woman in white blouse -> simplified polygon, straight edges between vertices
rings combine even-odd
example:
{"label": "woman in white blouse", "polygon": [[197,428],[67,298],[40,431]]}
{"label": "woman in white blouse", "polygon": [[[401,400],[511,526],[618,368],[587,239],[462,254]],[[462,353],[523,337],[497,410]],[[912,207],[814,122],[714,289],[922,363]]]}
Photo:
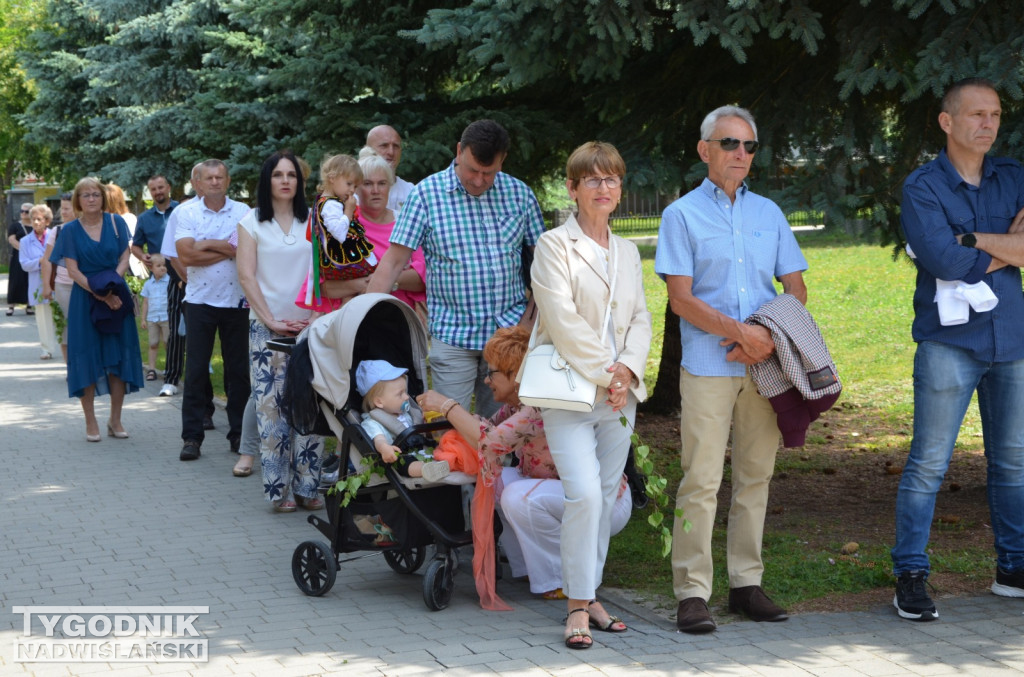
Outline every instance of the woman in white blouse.
{"label": "woman in white blouse", "polygon": [[[311,311],[299,307],[294,303],[308,272],[310,249],[304,233],[308,213],[303,178],[297,158],[290,151],[280,151],[270,156],[263,164],[257,187],[257,206],[243,218],[238,227],[237,267],[239,279],[250,308],[250,377],[261,446],[261,463],[265,496],[276,512],[294,512],[298,506],[311,510],[322,508],[324,502],[317,495],[322,437],[298,435],[283,418],[277,404],[287,368],[287,354],[268,349],[267,340],[295,336],[309,323]],[[236,475],[251,467],[254,457],[242,455],[235,468]]]}

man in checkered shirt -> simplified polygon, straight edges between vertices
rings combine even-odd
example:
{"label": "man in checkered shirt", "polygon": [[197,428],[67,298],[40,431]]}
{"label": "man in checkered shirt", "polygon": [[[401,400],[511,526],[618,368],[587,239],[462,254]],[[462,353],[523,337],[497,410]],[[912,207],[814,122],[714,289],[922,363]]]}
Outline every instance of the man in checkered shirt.
{"label": "man in checkered shirt", "polygon": [[418,183],[402,208],[390,240],[391,244],[370,280],[367,292],[390,292],[414,250],[422,246],[427,264],[426,278],[430,341],[430,364],[434,390],[452,398],[468,410],[475,393],[477,413],[490,417],[498,408],[485,382],[489,368],[482,356],[483,346],[497,328],[518,324],[526,308],[526,291],[522,275],[523,247],[533,248],[544,227],[542,214],[533,192],[522,182],[500,171],[510,145],[508,132],[493,120],[478,120],[465,129],[456,148],[456,157],[450,166]]}
{"label": "man in checkered shirt", "polygon": [[[802,272],[808,267],[783,213],[775,203],[750,191],[745,181],[758,145],[754,119],[746,109],[726,105],[710,113],[701,124],[698,154],[708,166],[708,176],[701,185],[669,206],[662,216],[655,265],[656,272],[666,280],[671,308],[681,319],[682,360],[680,377],[682,478],[675,503],[685,517],[675,519],[672,558],[675,596],[679,602],[676,627],[688,633],[711,632],[716,626],[707,605],[712,588],[711,540],[726,449],[732,430],[732,498],[728,520],[727,553],[730,592],[729,607],[757,621],[783,621],[788,617],[785,610],[773,603],[760,587],[763,571],[761,548],[765,511],[780,433],[771,403],[758,393],[747,366],[767,359],[775,349],[771,335],[765,327],[745,324],[744,320],[776,296],[774,279],[801,302],[807,302]],[[684,519],[691,523],[692,529],[684,529]]]}

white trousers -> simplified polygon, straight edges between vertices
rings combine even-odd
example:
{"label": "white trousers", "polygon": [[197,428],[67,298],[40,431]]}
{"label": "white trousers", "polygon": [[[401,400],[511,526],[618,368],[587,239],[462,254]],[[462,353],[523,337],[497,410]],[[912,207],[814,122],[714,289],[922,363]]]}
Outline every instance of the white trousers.
{"label": "white trousers", "polygon": [[[501,537],[501,545],[508,559],[513,577],[529,576],[530,591],[539,594],[563,587],[560,548],[561,526],[565,503],[565,495],[560,479],[538,479],[522,477],[517,468],[504,468],[502,475],[503,487],[499,504],[499,514],[505,527]],[[612,515],[610,534],[614,536],[623,529],[629,520],[632,508],[632,493],[627,489],[616,501]]]}
{"label": "white trousers", "polygon": [[41,303],[34,306],[38,334],[41,347],[42,353],[52,355],[59,353],[59,347],[57,339],[52,309],[49,303]]}
{"label": "white trousers", "polygon": [[[630,429],[620,424],[620,415],[602,400],[590,414],[545,408],[542,413],[547,441],[565,492],[565,503],[561,529],[561,551],[563,590],[570,599],[593,600],[602,578],[611,530],[611,518],[628,452]],[[631,396],[621,412],[632,426],[635,418],[636,400]]]}

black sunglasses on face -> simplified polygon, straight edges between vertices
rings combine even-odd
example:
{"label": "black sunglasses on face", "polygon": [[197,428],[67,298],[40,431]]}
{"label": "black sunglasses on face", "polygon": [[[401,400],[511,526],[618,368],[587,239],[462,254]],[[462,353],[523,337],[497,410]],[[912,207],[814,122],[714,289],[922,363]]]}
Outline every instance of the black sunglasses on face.
{"label": "black sunglasses on face", "polygon": [[754,154],[759,147],[759,142],[755,140],[740,141],[739,139],[728,137],[718,139],[709,139],[708,142],[718,142],[721,144],[721,148],[726,151],[732,151],[737,149],[741,143],[748,154]]}

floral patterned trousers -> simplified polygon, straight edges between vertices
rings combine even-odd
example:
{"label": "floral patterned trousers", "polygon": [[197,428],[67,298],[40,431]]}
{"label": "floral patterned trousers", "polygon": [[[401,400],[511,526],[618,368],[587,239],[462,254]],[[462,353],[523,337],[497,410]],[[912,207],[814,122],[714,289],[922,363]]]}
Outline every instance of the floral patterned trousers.
{"label": "floral patterned trousers", "polygon": [[320,456],[324,439],[317,435],[298,435],[282,417],[280,405],[288,359],[287,353],[270,350],[266,341],[283,337],[272,332],[260,321],[251,319],[249,332],[251,381],[253,398],[256,410],[261,452],[261,463],[265,497],[269,501],[298,497],[313,498],[317,496],[321,463]]}

